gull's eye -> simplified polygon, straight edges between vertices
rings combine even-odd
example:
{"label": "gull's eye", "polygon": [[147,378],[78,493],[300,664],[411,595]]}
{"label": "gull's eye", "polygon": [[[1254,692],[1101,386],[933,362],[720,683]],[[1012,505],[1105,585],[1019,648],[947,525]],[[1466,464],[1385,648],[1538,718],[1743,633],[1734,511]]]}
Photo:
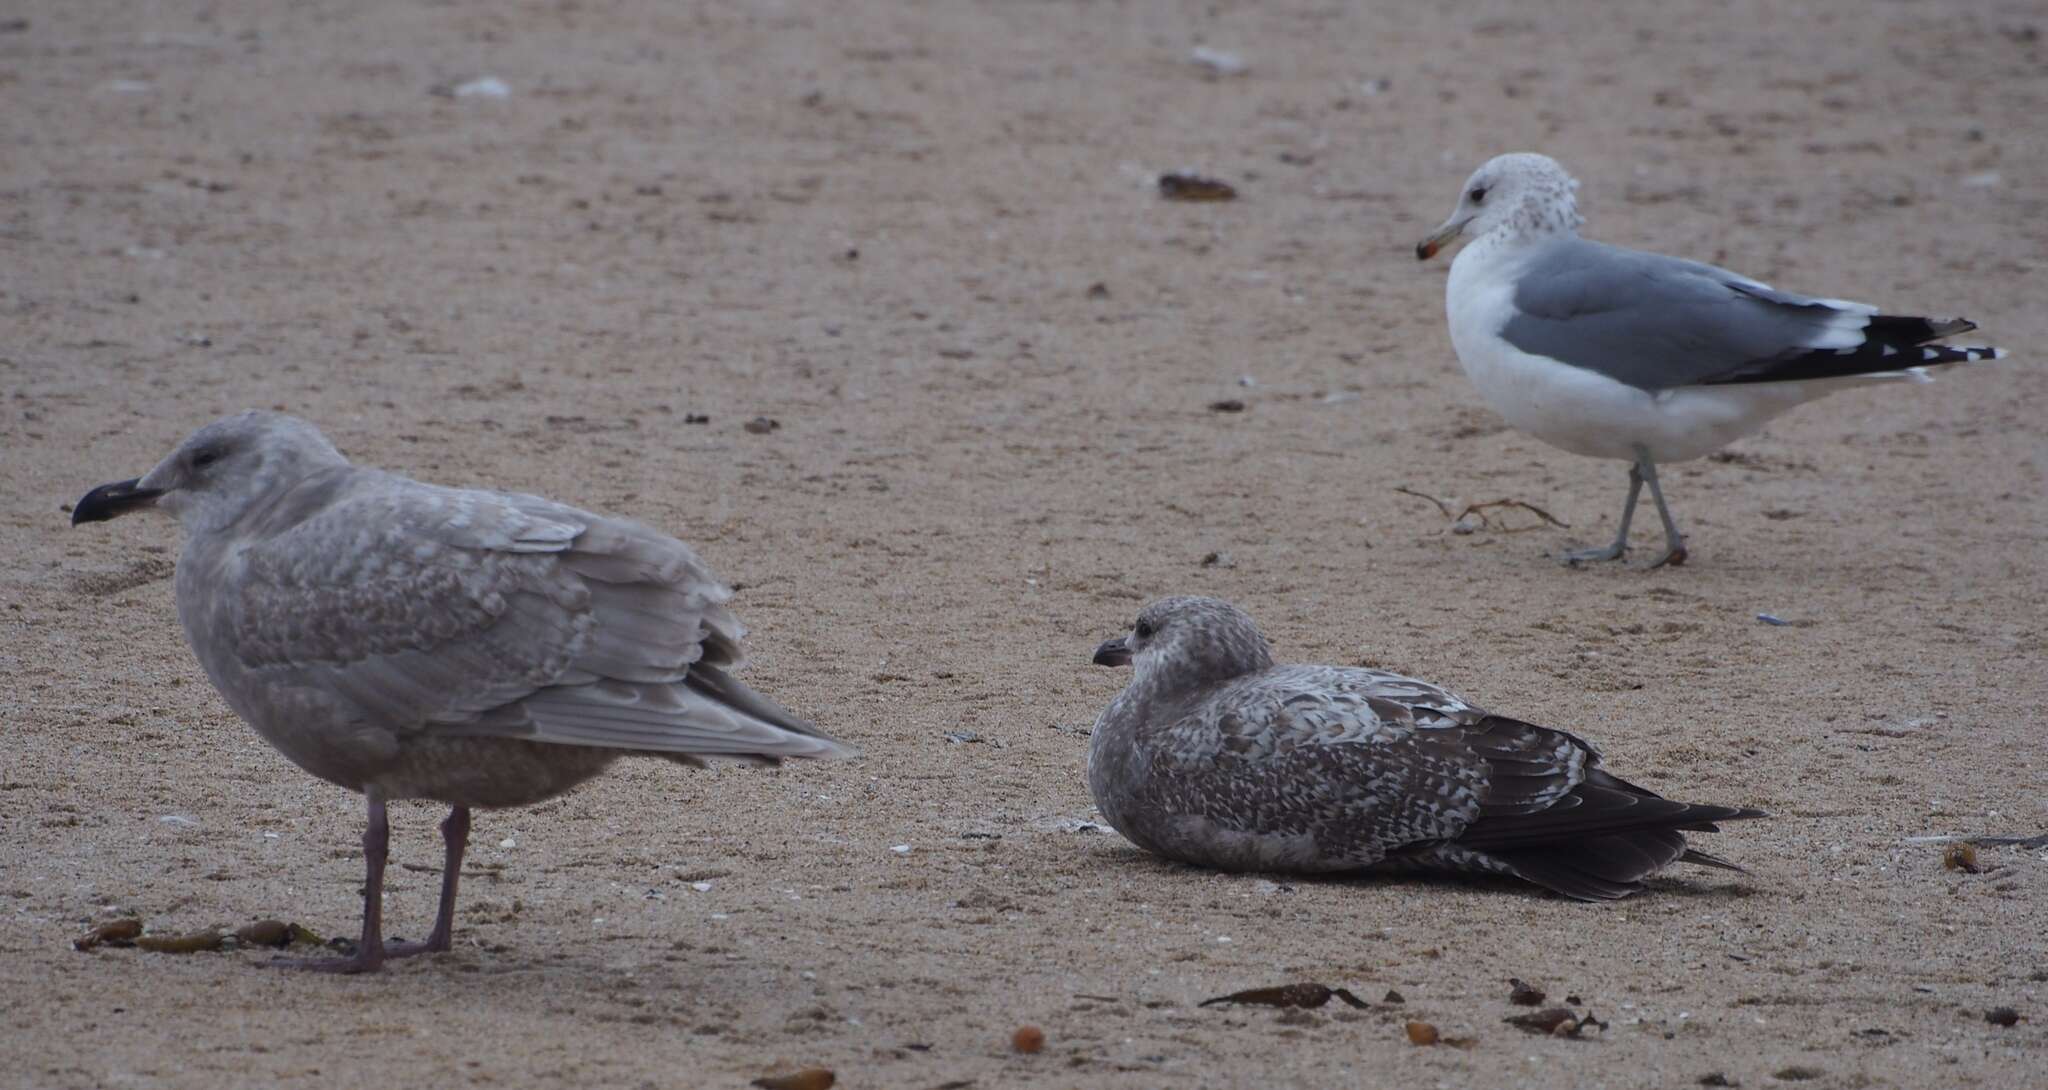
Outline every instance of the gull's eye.
{"label": "gull's eye", "polygon": [[218,461],[222,456],[219,448],[209,448],[196,452],[191,463],[194,468],[204,468]]}
{"label": "gull's eye", "polygon": [[1488,191],[1487,187],[1483,186],[1476,186],[1468,192],[1468,198],[1472,203],[1477,204],[1483,203]]}
{"label": "gull's eye", "polygon": [[1134,627],[1134,633],[1137,638],[1142,639],[1150,638],[1154,633],[1154,626],[1148,621],[1140,619]]}

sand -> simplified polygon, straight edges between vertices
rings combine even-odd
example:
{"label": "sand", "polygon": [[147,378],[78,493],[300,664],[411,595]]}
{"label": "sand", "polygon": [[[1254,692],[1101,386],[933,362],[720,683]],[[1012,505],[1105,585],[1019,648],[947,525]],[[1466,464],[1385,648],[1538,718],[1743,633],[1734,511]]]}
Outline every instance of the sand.
{"label": "sand", "polygon": [[[739,1086],[811,1063],[852,1087],[1525,1086],[2021,1086],[2048,1061],[2043,853],[1987,847],[1970,875],[1911,837],[2048,830],[2040,739],[2048,725],[2044,251],[2048,28],[2035,4],[1736,0],[1711,6],[1052,3],[669,4],[30,0],[0,22],[0,389],[0,624],[0,1080],[26,1086]],[[184,645],[171,600],[176,528],[149,518],[71,530],[64,507],[94,484],[142,472],[195,426],[248,405],[306,414],[354,458],[436,481],[523,488],[643,519],[689,540],[735,585],[756,656],[748,681],[867,750],[860,763],[704,773],[641,761],[544,807],[479,815],[454,952],[353,980],[264,971],[267,953],[74,952],[72,936],[122,914],[169,933],[275,917],[349,935],[359,919],[361,800],[293,770],[225,709]],[[1504,886],[1418,881],[1274,882],[1163,865],[1089,823],[1084,730],[1125,677],[1087,662],[1149,596],[1218,593],[1248,607],[1290,661],[1373,662],[1443,682],[1501,711],[1586,734],[1620,772],[1664,793],[1774,811],[1709,839],[1750,874],[1687,870],[1618,905],[1578,905]],[[1809,405],[1722,457],[1664,471],[1694,551],[1685,568],[1562,570],[1549,554],[1611,535],[1625,474],[1505,431],[1458,371],[1442,321],[1443,261],[1418,266],[1410,249],[1486,156],[1529,147],[1577,173],[1591,237],[1717,261],[1791,288],[1976,319],[2015,359]],[[423,935],[439,879],[438,808],[395,806],[388,933]],[[1542,1040],[1505,1025],[1510,976],[1577,998],[1611,1027],[1593,1040]],[[1294,1012],[1196,1005],[1219,993],[1294,980],[1348,987],[1372,1005]],[[1508,509],[1466,534],[1406,487],[1454,504],[1511,497],[1555,513],[1569,530]],[[1165,203],[1150,179],[1186,167],[1236,184],[1235,203]],[[1245,75],[1213,77],[1188,59],[1197,44],[1241,55]],[[1471,1046],[1411,1046],[1410,1018]],[[1024,1023],[1046,1031],[1035,1056],[1008,1046]],[[482,76],[504,81],[504,98],[455,91]]]}

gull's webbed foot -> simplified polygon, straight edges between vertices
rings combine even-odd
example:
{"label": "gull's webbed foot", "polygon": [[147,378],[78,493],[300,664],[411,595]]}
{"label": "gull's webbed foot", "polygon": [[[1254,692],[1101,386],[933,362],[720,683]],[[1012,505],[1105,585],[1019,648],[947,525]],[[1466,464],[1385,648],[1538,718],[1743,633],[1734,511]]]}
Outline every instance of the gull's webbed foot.
{"label": "gull's webbed foot", "polygon": [[1606,546],[1569,551],[1561,555],[1560,560],[1565,566],[1576,567],[1588,563],[1620,560],[1625,555],[1625,546],[1619,541]]}

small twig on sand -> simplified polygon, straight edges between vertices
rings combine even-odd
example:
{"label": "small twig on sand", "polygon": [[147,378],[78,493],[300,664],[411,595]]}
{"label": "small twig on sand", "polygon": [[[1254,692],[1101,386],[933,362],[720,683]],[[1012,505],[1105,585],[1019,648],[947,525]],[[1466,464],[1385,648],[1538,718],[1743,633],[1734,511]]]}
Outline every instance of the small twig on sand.
{"label": "small twig on sand", "polygon": [[[1534,514],[1545,524],[1568,529],[1568,525],[1538,506],[1521,500],[1505,498],[1468,504],[1455,513],[1445,501],[1405,486],[1396,486],[1393,491],[1429,501],[1455,526],[1464,522],[1467,516],[1476,516],[1481,527],[1507,533],[1518,533],[1542,528],[1541,524],[1522,527],[1511,527],[1504,523],[1496,524],[1487,514],[1487,510],[1499,508],[1519,508]],[[1457,532],[1469,532],[1469,528]]]}
{"label": "small twig on sand", "polygon": [[1402,486],[1396,486],[1393,491],[1426,500],[1435,505],[1447,520],[1455,521],[1455,517],[1448,506],[1443,501],[1424,493]]}
{"label": "small twig on sand", "polygon": [[[1478,514],[1482,523],[1491,527],[1492,523],[1484,513],[1485,509],[1504,507],[1520,508],[1529,511],[1546,523],[1561,528],[1569,528],[1568,524],[1564,523],[1543,509],[1525,501],[1504,498],[1480,503],[1469,504],[1453,521],[1462,520],[1467,514]],[[1503,524],[1502,531],[1512,533],[1537,529],[1541,526],[1508,527]]]}

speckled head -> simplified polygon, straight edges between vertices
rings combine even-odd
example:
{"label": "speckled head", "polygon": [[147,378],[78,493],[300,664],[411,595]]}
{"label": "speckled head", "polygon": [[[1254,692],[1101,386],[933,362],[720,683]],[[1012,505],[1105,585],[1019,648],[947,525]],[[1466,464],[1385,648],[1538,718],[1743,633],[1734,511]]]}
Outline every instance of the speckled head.
{"label": "speckled head", "polygon": [[1418,260],[1428,260],[1457,237],[1480,238],[1501,230],[1519,237],[1532,238],[1575,233],[1584,221],[1577,211],[1575,194],[1578,184],[1555,160],[1537,153],[1510,153],[1490,159],[1466,180],[1454,212],[1440,227],[1416,246]]}
{"label": "speckled head", "polygon": [[1248,615],[1230,603],[1215,598],[1182,596],[1157,599],[1142,608],[1130,633],[1102,643],[1096,650],[1094,662],[1107,666],[1134,665],[1136,673],[1133,684],[1147,684],[1159,678],[1178,685],[1221,680],[1265,669],[1272,665],[1271,646]]}
{"label": "speckled head", "polygon": [[78,502],[72,513],[72,524],[101,521],[146,508],[160,510],[179,518],[188,530],[195,533],[231,525],[257,501],[319,469],[349,464],[313,424],[282,413],[251,410],[215,421],[198,430],[145,476],[96,487]]}

